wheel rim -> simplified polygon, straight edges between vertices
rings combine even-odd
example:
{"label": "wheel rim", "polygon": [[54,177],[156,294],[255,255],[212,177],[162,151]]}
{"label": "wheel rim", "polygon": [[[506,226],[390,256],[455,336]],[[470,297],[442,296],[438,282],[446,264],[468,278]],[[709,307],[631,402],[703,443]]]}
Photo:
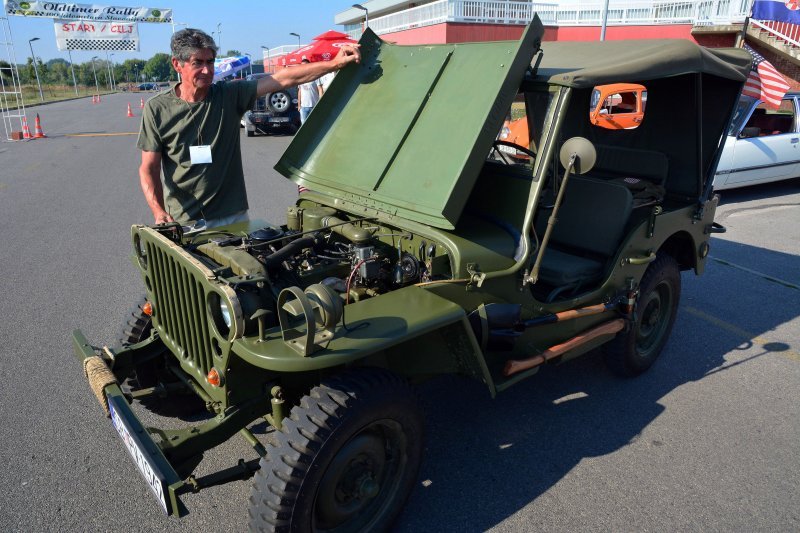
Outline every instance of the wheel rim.
{"label": "wheel rim", "polygon": [[313,521],[315,531],[337,530],[369,530],[371,524],[378,522],[393,500],[400,487],[403,477],[401,473],[408,463],[407,448],[407,438],[400,424],[392,420],[379,420],[363,428],[341,447],[328,466],[316,492]]}
{"label": "wheel rim", "polygon": [[288,107],[288,97],[283,93],[273,93],[270,98],[271,105],[278,111],[285,111]]}
{"label": "wheel rim", "polygon": [[671,286],[665,282],[661,282],[648,294],[646,299],[641,304],[641,316],[638,329],[636,346],[638,354],[642,357],[648,357],[657,350],[668,329],[674,298]]}

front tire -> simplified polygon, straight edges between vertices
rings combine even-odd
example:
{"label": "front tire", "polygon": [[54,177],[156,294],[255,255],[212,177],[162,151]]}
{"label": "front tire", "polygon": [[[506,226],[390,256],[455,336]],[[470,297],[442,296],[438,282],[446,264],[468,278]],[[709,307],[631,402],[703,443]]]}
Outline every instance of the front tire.
{"label": "front tire", "polygon": [[658,254],[656,260],[650,264],[641,280],[634,321],[627,330],[620,333],[604,346],[604,358],[607,365],[614,373],[624,377],[632,377],[640,375],[652,366],[660,354],[670,335],[675,319],[680,298],[681,287],[680,270],[674,258],[663,252]]}
{"label": "front tire", "polygon": [[423,418],[413,390],[405,380],[387,371],[376,369],[360,369],[332,377],[310,391],[283,421],[283,429],[276,433],[276,444],[269,444],[267,457],[261,460],[261,469],[256,473],[250,503],[250,529],[260,531],[382,531],[388,528],[399,513],[415,482],[421,458],[423,433]]}

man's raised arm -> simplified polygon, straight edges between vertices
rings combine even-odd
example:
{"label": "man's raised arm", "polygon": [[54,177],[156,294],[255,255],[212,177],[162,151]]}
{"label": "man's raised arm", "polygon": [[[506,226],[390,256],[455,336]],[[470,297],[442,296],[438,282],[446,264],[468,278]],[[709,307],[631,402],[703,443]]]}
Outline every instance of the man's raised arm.
{"label": "man's raised arm", "polygon": [[297,65],[290,68],[285,68],[270,76],[263,77],[258,80],[257,92],[259,96],[312,81],[330,72],[339,70],[351,63],[360,63],[360,57],[359,44],[343,46],[335,58],[329,61],[322,61]]}

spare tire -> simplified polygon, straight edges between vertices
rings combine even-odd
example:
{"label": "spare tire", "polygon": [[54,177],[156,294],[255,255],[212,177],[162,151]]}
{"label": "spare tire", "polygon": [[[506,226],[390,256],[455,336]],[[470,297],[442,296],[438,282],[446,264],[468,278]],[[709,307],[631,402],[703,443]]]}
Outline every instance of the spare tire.
{"label": "spare tire", "polygon": [[291,106],[291,97],[287,91],[279,91],[270,94],[267,98],[267,101],[269,109],[274,112],[281,113],[288,111]]}

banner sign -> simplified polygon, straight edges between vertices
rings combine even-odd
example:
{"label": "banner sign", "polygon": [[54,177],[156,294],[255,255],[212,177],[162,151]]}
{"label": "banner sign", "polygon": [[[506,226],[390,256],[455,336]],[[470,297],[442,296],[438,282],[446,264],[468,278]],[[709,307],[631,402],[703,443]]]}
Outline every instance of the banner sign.
{"label": "banner sign", "polygon": [[4,0],[6,14],[11,15],[60,19],[100,21],[116,21],[162,23],[172,23],[172,9],[161,9],[138,7],[116,6],[106,6],[91,4],[31,1]]}
{"label": "banner sign", "polygon": [[55,32],[58,49],[62,51],[67,50],[76,50],[91,51],[95,50],[118,51],[139,51],[139,43],[138,24],[134,22],[119,22],[84,20],[58,20],[55,21]]}

